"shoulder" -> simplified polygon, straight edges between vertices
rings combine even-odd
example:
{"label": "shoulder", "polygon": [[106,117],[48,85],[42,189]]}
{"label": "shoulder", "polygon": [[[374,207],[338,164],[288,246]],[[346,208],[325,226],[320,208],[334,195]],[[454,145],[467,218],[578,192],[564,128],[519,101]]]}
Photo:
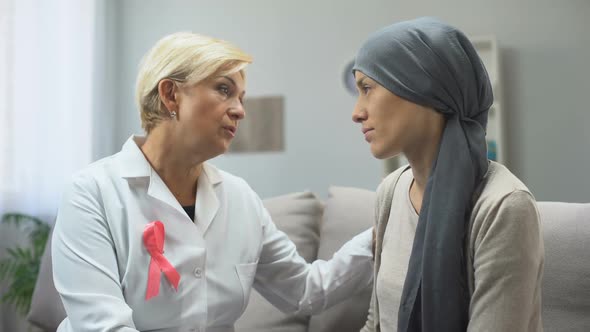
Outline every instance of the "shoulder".
{"label": "shoulder", "polygon": [[535,198],[525,184],[504,166],[495,162],[491,162],[487,173],[478,190],[479,194],[475,202],[475,206],[474,210],[497,207],[502,204],[513,206],[518,206],[521,204],[527,204],[531,202],[535,202]]}
{"label": "shoulder", "polygon": [[56,228],[62,230],[57,232],[64,232],[70,234],[74,234],[83,230],[96,229],[98,226],[102,231],[106,226],[106,211],[105,204],[109,196],[105,196],[105,180],[109,178],[108,165],[112,160],[112,156],[95,162],[74,173],[71,177],[63,192],[60,206],[58,210],[56,221],[56,226],[61,226]]}
{"label": "shoulder", "polygon": [[113,166],[118,154],[115,154],[96,161],[88,165],[76,172],[71,176],[69,184],[66,187],[66,192],[85,192],[93,194],[98,194],[100,183],[104,182],[105,180],[113,177]]}
{"label": "shoulder", "polygon": [[534,228],[539,228],[539,215],[535,198],[527,187],[513,174],[503,165],[496,163],[492,163],[488,172],[480,188],[480,194],[475,203],[472,213],[473,231],[480,237],[495,231],[508,230],[512,232],[525,232]]}
{"label": "shoulder", "polygon": [[503,165],[499,163],[491,161],[488,170],[484,179],[484,185],[483,191],[490,192],[496,191],[507,192],[518,190],[530,192],[526,185],[507,168]]}

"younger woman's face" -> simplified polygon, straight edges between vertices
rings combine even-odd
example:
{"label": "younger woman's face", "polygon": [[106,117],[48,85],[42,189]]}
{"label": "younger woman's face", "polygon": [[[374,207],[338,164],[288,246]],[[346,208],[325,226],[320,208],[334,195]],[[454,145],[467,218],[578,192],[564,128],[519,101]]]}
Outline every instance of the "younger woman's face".
{"label": "younger woman's face", "polygon": [[352,116],[353,121],[362,125],[361,129],[365,139],[369,143],[372,154],[379,159],[388,158],[420,148],[421,144],[426,144],[434,127],[440,125],[443,116],[429,108],[408,101],[394,94],[363,73],[357,70],[355,73],[355,77],[359,94]]}

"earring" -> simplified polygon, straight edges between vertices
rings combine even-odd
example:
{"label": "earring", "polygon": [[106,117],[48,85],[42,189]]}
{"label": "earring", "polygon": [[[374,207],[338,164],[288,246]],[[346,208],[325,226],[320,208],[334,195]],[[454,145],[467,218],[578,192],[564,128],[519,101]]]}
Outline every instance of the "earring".
{"label": "earring", "polygon": [[170,112],[170,117],[174,119],[176,117],[177,113],[175,111],[171,111],[173,112]]}

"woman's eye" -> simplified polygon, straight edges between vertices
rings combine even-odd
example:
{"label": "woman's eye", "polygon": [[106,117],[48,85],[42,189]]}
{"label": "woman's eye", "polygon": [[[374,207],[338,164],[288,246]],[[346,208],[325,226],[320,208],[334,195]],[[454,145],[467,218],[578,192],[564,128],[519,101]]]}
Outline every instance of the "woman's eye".
{"label": "woman's eye", "polygon": [[366,94],[369,92],[370,88],[368,85],[364,85],[363,87],[362,85],[362,91],[365,95]]}
{"label": "woman's eye", "polygon": [[223,94],[227,96],[231,93],[230,92],[229,88],[225,85],[220,85],[222,86],[219,86],[218,90]]}

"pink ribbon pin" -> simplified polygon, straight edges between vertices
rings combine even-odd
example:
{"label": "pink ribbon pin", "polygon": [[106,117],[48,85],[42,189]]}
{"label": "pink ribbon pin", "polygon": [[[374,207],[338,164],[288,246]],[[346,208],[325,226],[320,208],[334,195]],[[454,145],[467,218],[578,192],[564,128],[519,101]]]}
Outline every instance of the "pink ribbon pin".
{"label": "pink ribbon pin", "polygon": [[180,275],[176,270],[164,256],[163,253],[165,235],[165,231],[163,223],[159,221],[154,221],[146,225],[143,234],[143,241],[145,246],[151,257],[149,267],[146,297],[146,301],[153,297],[158,295],[160,286],[161,273],[165,273],[164,274],[174,289],[178,291],[178,286],[180,279]]}

